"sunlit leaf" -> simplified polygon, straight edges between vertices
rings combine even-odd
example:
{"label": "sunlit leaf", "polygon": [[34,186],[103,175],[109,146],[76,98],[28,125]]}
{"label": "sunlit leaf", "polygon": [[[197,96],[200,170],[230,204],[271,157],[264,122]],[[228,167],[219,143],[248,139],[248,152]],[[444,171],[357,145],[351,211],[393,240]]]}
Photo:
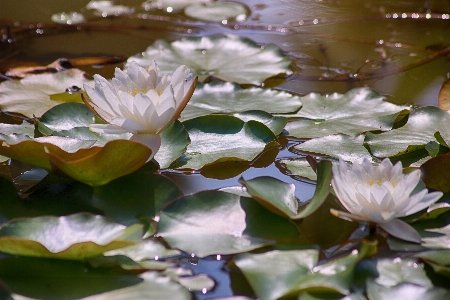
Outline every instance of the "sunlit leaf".
{"label": "sunlit leaf", "polygon": [[250,110],[262,110],[271,113],[277,113],[279,114],[296,112],[302,104],[300,97],[286,92],[272,89],[265,89],[257,87],[253,87],[246,89],[242,89],[238,84],[230,82],[214,82],[210,83],[198,83],[194,94],[181,114],[181,120],[191,119],[199,116],[214,113],[231,113],[242,112]]}
{"label": "sunlit leaf", "polygon": [[367,88],[359,88],[348,91],[345,95],[336,93],[324,96],[314,93],[309,94],[301,98],[303,106],[297,113],[285,116],[290,117],[300,117],[308,119],[295,120],[289,123],[286,128],[290,135],[299,138],[309,138],[320,137],[338,133],[353,135],[367,131],[381,130],[386,131],[392,128],[400,112],[407,108],[404,106],[399,106],[386,102],[383,97],[372,90]]}
{"label": "sunlit leaf", "polygon": [[124,255],[138,262],[148,259],[155,259],[168,257],[180,255],[181,253],[180,251],[173,249],[169,249],[165,247],[162,243],[154,239],[150,239],[148,240],[144,240],[134,245],[129,246],[122,248],[108,251],[102,254],[106,256]]}
{"label": "sunlit leaf", "polygon": [[239,21],[245,20],[247,10],[245,6],[239,3],[231,2],[213,2],[206,4],[201,3],[199,4],[193,4],[188,6],[184,9],[184,13],[188,16],[197,19],[205,21],[216,22],[220,22],[224,20],[228,20],[233,18]]}
{"label": "sunlit leaf", "polygon": [[96,141],[81,140],[70,138],[54,136],[40,137],[41,138],[32,139],[27,136],[21,135],[9,135],[5,136],[0,133],[0,154],[17,160],[26,163],[49,170],[51,170],[51,165],[49,159],[49,155],[46,151],[61,151],[69,153],[74,153],[81,149],[85,150],[93,145]]}
{"label": "sunlit leaf", "polygon": [[87,127],[91,124],[95,122],[95,116],[91,110],[87,106],[82,103],[65,103],[57,105],[45,112],[39,120],[39,124],[46,125],[44,126],[52,131],[56,131],[67,130],[78,127]]}
{"label": "sunlit leaf", "polygon": [[293,147],[296,150],[313,153],[328,155],[334,158],[341,158],[344,160],[354,162],[360,162],[366,159],[372,160],[372,156],[363,145],[365,136],[361,135],[355,137],[341,134],[337,134],[313,139],[304,142]]}
{"label": "sunlit leaf", "polygon": [[200,169],[204,166],[215,162],[234,161],[251,161],[259,155],[271,141],[276,141],[275,134],[264,125],[256,121],[245,122],[233,116],[221,115],[211,115],[194,118],[183,123],[189,134],[191,140],[191,144],[187,148],[185,155],[180,161],[175,162],[175,167],[180,168]]}
{"label": "sunlit leaf", "polygon": [[237,117],[246,122],[253,120],[261,123],[268,127],[275,135],[279,135],[283,130],[287,123],[287,119],[283,117],[276,116],[272,116],[272,115],[264,111],[256,110],[250,110],[252,111],[247,111],[239,113],[234,113],[233,116]]}
{"label": "sunlit leaf", "polygon": [[143,173],[139,172],[122,177],[112,181],[105,185],[95,188],[92,203],[97,207],[103,210],[107,216],[111,217],[122,224],[132,224],[144,220],[149,221],[157,215],[158,215],[163,206],[177,197],[181,196],[181,192],[174,182],[164,176],[147,172]]}
{"label": "sunlit leaf", "polygon": [[417,108],[410,113],[407,123],[400,128],[379,134],[372,134],[368,133],[365,141],[368,145],[373,155],[380,157],[388,157],[405,153],[409,145],[424,146],[431,141],[436,141],[434,135],[438,130],[444,139],[448,140],[450,133],[448,124],[450,123],[450,114],[435,107],[430,107]]}
{"label": "sunlit leaf", "polygon": [[432,287],[433,285],[430,280],[425,273],[423,264],[419,263],[412,259],[406,259],[396,258],[394,259],[378,259],[377,264],[377,269],[379,276],[375,280],[375,282],[386,287],[392,287],[398,285],[402,283],[411,283],[425,287]]}
{"label": "sunlit leaf", "polygon": [[441,235],[430,237],[423,237],[422,240],[422,245],[428,248],[435,249],[450,249],[450,225],[446,225],[446,226],[439,228],[426,229],[427,232],[431,232],[440,234]]}
{"label": "sunlit leaf", "polygon": [[266,79],[280,73],[290,72],[289,66],[290,61],[281,51],[278,47],[272,44],[266,45],[263,48],[251,40],[246,38],[228,34],[229,35],[220,35],[196,37],[189,37],[170,43],[163,40],[159,40],[145,50],[142,55],[129,57],[128,62],[136,61],[142,66],[147,67],[152,60],[156,60],[162,72],[174,72],[176,68],[183,64],[192,70],[193,73],[199,77],[199,81],[202,81],[209,76],[215,77],[224,81],[236,82],[240,84],[245,83],[259,85]]}
{"label": "sunlit leaf", "polygon": [[155,9],[163,9],[167,11],[176,11],[184,8],[185,7],[194,3],[209,3],[212,1],[210,0],[160,0],[156,1],[152,0],[148,0],[144,2],[143,1],[142,5],[146,10]]}
{"label": "sunlit leaf", "polygon": [[445,299],[450,297],[450,291],[440,288],[429,288],[408,283],[404,283],[393,287],[386,287],[372,282],[368,282],[367,292],[369,299],[378,300],[404,299],[413,300],[438,300]]}
{"label": "sunlit leaf", "polygon": [[0,123],[0,132],[2,136],[11,135],[16,134],[25,135],[31,138],[32,137],[34,136],[34,125],[24,121],[23,123],[18,125],[14,124],[10,124]]}
{"label": "sunlit leaf", "polygon": [[81,259],[92,256],[98,255],[106,251],[131,245],[141,238],[141,225],[129,227],[111,222],[100,216],[80,213],[68,216],[56,217],[49,216],[32,218],[16,219],[11,221],[0,227],[0,251],[3,252],[17,255],[43,257],[73,259]]}
{"label": "sunlit leaf", "polygon": [[159,164],[161,168],[167,168],[177,159],[185,152],[188,145],[191,141],[188,133],[184,127],[180,122],[176,120],[165,128],[163,132],[160,134],[161,138],[161,146],[154,158]]}
{"label": "sunlit leaf", "polygon": [[69,153],[58,148],[46,149],[50,158],[52,167],[81,182],[94,186],[99,186],[107,183],[117,178],[131,173],[137,170],[145,164],[152,150],[143,144],[127,140],[115,140],[108,143],[103,147],[92,147],[88,149],[82,149],[74,153]]}
{"label": "sunlit leaf", "polygon": [[[272,243],[269,239],[277,239],[281,242],[294,243],[298,240],[298,231],[289,221],[270,212],[258,204],[253,199],[242,198],[237,195],[216,191],[206,191],[189,196],[183,197],[172,203],[161,211],[157,235],[165,239],[169,245],[200,257],[215,254],[230,254],[243,252],[258,248]],[[272,221],[267,222],[268,218]]]}
{"label": "sunlit leaf", "polygon": [[324,264],[317,265],[319,254],[317,250],[306,250],[274,251],[258,254],[243,253],[239,255],[234,259],[235,263],[243,273],[258,297],[261,299],[276,299],[286,296],[294,296],[306,291],[325,292],[333,292],[343,294],[349,294],[352,279],[353,269],[357,262],[363,258],[369,253],[371,246],[364,245],[360,251],[355,250],[350,254],[341,258],[332,260]]}
{"label": "sunlit leaf", "polygon": [[[28,117],[39,117],[48,110],[54,106],[64,102],[68,99],[57,98],[51,100],[51,95],[64,93],[67,88],[74,87],[82,88],[84,83],[90,83],[85,79],[83,71],[76,69],[70,69],[65,71],[49,74],[40,74],[32,75],[20,80],[14,80],[4,81],[0,83],[0,109],[4,111],[20,113]],[[81,102],[81,96],[74,99],[69,99],[69,101],[74,101]]]}

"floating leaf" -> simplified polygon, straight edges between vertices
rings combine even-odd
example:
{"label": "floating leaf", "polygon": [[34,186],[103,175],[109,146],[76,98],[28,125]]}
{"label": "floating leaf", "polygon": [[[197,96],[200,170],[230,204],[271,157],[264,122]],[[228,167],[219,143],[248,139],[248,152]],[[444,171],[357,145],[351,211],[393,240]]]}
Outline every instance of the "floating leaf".
{"label": "floating leaf", "polygon": [[189,196],[183,197],[172,203],[161,211],[157,235],[165,239],[171,247],[177,248],[200,257],[216,254],[230,254],[243,252],[258,248],[273,243],[270,239],[277,239],[281,242],[296,243],[298,239],[298,231],[289,221],[268,211],[251,199],[224,192],[214,191],[206,191]]}
{"label": "floating leaf", "polygon": [[[92,200],[93,205],[103,210],[107,216],[111,217],[123,224],[132,224],[143,220],[149,221],[158,215],[163,206],[182,195],[176,184],[166,177],[161,175],[145,172],[139,172],[116,179],[105,185],[95,188]],[[134,189],[128,189],[131,185]]]}
{"label": "floating leaf", "polygon": [[173,249],[169,249],[165,247],[162,243],[154,239],[144,240],[134,245],[129,246],[122,248],[108,251],[102,254],[105,256],[123,255],[128,257],[135,261],[139,262],[148,259],[156,259],[174,256],[180,255],[182,253],[180,251]]}
{"label": "floating leaf", "polygon": [[0,154],[17,160],[26,163],[49,170],[51,170],[48,151],[61,151],[69,153],[73,153],[79,150],[91,147],[96,141],[86,141],[63,137],[53,136],[43,137],[32,139],[27,136],[19,135],[14,135],[4,136],[0,134],[0,140],[2,143],[0,146]]}
{"label": "floating leaf", "polygon": [[[38,129],[40,125],[44,125],[46,129],[53,131],[58,131],[67,130],[79,127],[87,127],[93,123],[95,123],[95,116],[91,110],[87,106],[82,103],[64,103],[55,106],[44,113],[38,122]],[[40,130],[43,134],[48,133]]]}
{"label": "floating leaf", "polygon": [[0,227],[0,251],[11,254],[18,255],[43,257],[73,259],[82,259],[86,257],[95,256],[109,250],[120,248],[134,244],[136,240],[140,240],[140,235],[141,226],[139,225],[128,227],[111,222],[101,216],[81,213],[68,216],[58,217],[42,217],[18,219],[13,220]]}
{"label": "floating leaf", "polygon": [[372,134],[368,133],[365,141],[370,148],[372,154],[378,157],[388,157],[405,153],[410,145],[420,146],[421,145],[425,145],[431,141],[436,141],[434,135],[438,130],[444,139],[448,139],[450,135],[450,132],[448,124],[450,124],[450,114],[435,107],[423,107],[412,111],[409,116],[407,123],[403,127],[379,134]]}
{"label": "floating leaf", "polygon": [[216,22],[220,22],[224,20],[228,20],[233,18],[239,21],[244,21],[246,17],[247,10],[245,6],[239,3],[231,2],[213,2],[205,4],[203,3],[190,5],[185,8],[184,12],[187,16],[204,21]]}
{"label": "floating leaf", "polygon": [[346,94],[333,94],[322,96],[316,93],[312,93],[301,98],[303,105],[302,109],[295,114],[285,116],[287,117],[300,117],[308,119],[295,120],[289,123],[286,128],[290,135],[299,138],[309,138],[320,137],[338,133],[353,135],[367,131],[381,130],[386,131],[392,128],[400,112],[407,108],[404,106],[399,106],[383,101],[384,98],[372,90],[367,88],[359,88],[348,91]]}
{"label": "floating leaf", "polygon": [[301,250],[279,251],[277,250],[259,254],[254,254],[246,253],[237,255],[234,260],[237,267],[241,270],[256,294],[261,299],[277,299],[286,296],[295,296],[305,291],[312,290],[316,292],[332,292],[343,294],[349,294],[352,279],[353,269],[357,262],[368,254],[372,246],[365,244],[360,251],[355,250],[347,256],[338,259],[332,260],[324,264],[317,265],[319,252],[316,250]]}
{"label": "floating leaf", "polygon": [[402,299],[415,300],[439,300],[446,299],[450,297],[450,291],[440,288],[429,288],[413,284],[405,283],[398,285],[394,287],[385,287],[369,281],[367,288],[367,292],[369,299],[378,300]]}
{"label": "floating leaf", "polygon": [[290,72],[289,66],[290,61],[282,52],[278,47],[272,44],[266,45],[263,48],[251,40],[246,38],[228,34],[229,35],[220,35],[196,37],[190,37],[170,43],[170,44],[163,40],[158,40],[144,51],[141,56],[131,56],[128,61],[137,61],[142,67],[147,67],[152,60],[156,60],[162,72],[174,72],[179,65],[183,64],[190,68],[193,73],[199,77],[199,81],[204,81],[209,75],[225,81],[236,82],[240,84],[245,84],[245,83],[258,85],[268,78],[281,73]]}
{"label": "floating leaf", "polygon": [[[4,111],[20,113],[28,117],[39,117],[48,110],[54,106],[62,103],[65,99],[51,99],[51,95],[64,93],[66,89],[74,86],[80,88],[89,81],[84,78],[84,72],[77,69],[70,69],[65,71],[49,74],[40,74],[32,75],[20,80],[13,80],[5,81],[0,83],[0,109]],[[78,95],[73,101],[81,102],[81,96]]]}
{"label": "floating leaf", "polygon": [[443,227],[439,228],[426,229],[427,232],[432,232],[440,234],[439,236],[427,237],[423,237],[422,240],[422,245],[425,247],[433,249],[450,249],[450,224]]}
{"label": "floating leaf", "polygon": [[196,3],[209,3],[212,1],[210,0],[157,0],[159,1],[152,0],[148,0],[141,4],[143,6],[145,10],[158,9],[163,9],[169,12],[176,11],[182,9],[187,6]]}
{"label": "floating leaf", "polygon": [[312,139],[295,146],[294,149],[296,150],[327,155],[337,159],[340,158],[347,161],[356,162],[360,162],[366,159],[372,160],[372,156],[363,145],[365,136],[361,135],[355,137],[341,134],[333,135]]}
{"label": "floating leaf", "polygon": [[430,159],[421,166],[420,168],[422,172],[422,179],[427,187],[432,189],[439,190],[445,193],[450,192],[450,154],[443,154]]}
{"label": "floating leaf", "polygon": [[187,147],[191,141],[188,133],[184,127],[180,122],[176,120],[166,127],[162,133],[160,134],[161,138],[161,146],[154,158],[159,164],[161,168],[167,168],[186,151]]}
{"label": "floating leaf", "polygon": [[283,173],[290,176],[297,176],[309,179],[315,181],[317,180],[317,175],[315,171],[311,167],[309,163],[305,157],[299,157],[297,158],[291,158],[281,159],[276,161],[276,165],[281,171]]}
{"label": "floating leaf", "polygon": [[302,104],[300,97],[287,92],[270,89],[265,89],[257,87],[253,87],[246,89],[242,89],[238,84],[230,82],[213,82],[211,83],[198,83],[195,92],[181,114],[181,120],[188,120],[196,117],[213,113],[231,113],[242,112],[250,110],[262,110],[267,112],[280,114],[297,112]]}
{"label": "floating leaf", "polygon": [[24,121],[23,123],[18,125],[16,124],[10,124],[0,123],[0,137],[8,135],[24,135],[30,137],[30,138],[34,136],[34,125]]}
{"label": "floating leaf", "polygon": [[257,121],[263,124],[269,128],[275,135],[279,135],[284,129],[287,123],[287,119],[285,117],[273,116],[265,111],[254,110],[250,111],[247,111],[239,113],[234,113],[233,116],[237,117],[246,122],[253,120],[253,121]]}
{"label": "floating leaf", "polygon": [[259,155],[271,141],[276,141],[275,135],[264,125],[256,121],[245,122],[233,116],[221,115],[212,115],[194,118],[183,123],[188,132],[192,142],[188,146],[184,158],[180,161],[175,163],[177,168],[189,169],[199,169],[206,165],[216,162],[235,161],[251,161]]}
{"label": "floating leaf", "polygon": [[427,277],[422,264],[412,259],[406,259],[397,258],[393,259],[378,259],[376,266],[379,276],[375,280],[375,282],[386,287],[392,287],[398,285],[402,283],[412,283],[421,286],[431,288],[433,285],[428,277]]}
{"label": "floating leaf", "polygon": [[88,149],[82,149],[74,153],[69,153],[56,147],[52,149],[47,149],[52,167],[77,180],[92,186],[99,186],[107,183],[117,178],[131,173],[137,170],[145,164],[152,150],[146,146],[137,142],[126,140],[114,140],[109,142],[103,147],[92,147]]}
{"label": "floating leaf", "polygon": [[83,298],[83,300],[108,300],[112,299],[117,300],[144,299],[187,300],[192,299],[190,292],[180,284],[172,280],[166,276],[161,275],[157,272],[145,272],[139,276],[141,280],[141,282],[135,285],[110,291],[104,293]]}

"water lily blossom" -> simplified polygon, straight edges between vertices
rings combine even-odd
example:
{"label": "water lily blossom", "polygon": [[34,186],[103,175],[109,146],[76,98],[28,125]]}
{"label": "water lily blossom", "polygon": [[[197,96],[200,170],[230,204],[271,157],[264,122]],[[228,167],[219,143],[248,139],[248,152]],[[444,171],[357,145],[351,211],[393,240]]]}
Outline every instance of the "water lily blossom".
{"label": "water lily blossom", "polygon": [[194,92],[197,80],[186,66],[181,66],[171,75],[162,73],[154,60],[145,70],[136,63],[131,62],[125,71],[116,68],[114,78],[110,81],[99,75],[94,75],[95,87],[93,88],[88,85],[84,85],[85,93],[83,99],[86,105],[108,124],[91,124],[90,130],[100,133],[123,133],[128,132],[134,134],[130,139],[144,144],[153,150],[152,157],[158,150],[161,144],[161,138],[159,134],[173,121],[179,116]]}
{"label": "water lily blossom", "polygon": [[367,158],[361,163],[354,163],[350,165],[341,159],[338,164],[333,165],[333,174],[332,185],[337,196],[343,206],[347,209],[348,213],[331,209],[332,214],[341,218],[356,221],[374,223],[393,236],[410,241],[420,243],[421,239],[416,230],[404,221],[398,219],[415,213],[426,208],[438,200],[444,193],[436,192],[429,193],[426,188],[412,194],[420,180],[421,172],[416,170],[404,175],[401,162],[394,165],[386,158],[378,165],[373,165]]}

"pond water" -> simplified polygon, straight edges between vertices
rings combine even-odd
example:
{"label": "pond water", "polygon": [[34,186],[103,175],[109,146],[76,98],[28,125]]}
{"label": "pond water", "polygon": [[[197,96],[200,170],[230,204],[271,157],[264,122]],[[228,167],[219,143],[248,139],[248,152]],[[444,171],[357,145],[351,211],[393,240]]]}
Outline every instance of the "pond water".
{"label": "pond water", "polygon": [[[272,43],[281,48],[292,60],[292,74],[276,76],[265,81],[264,86],[303,95],[313,92],[322,94],[335,93],[345,93],[355,87],[370,87],[395,104],[437,105],[439,91],[450,69],[448,40],[450,42],[450,2],[442,0],[402,1],[304,0],[258,0],[234,1],[246,5],[248,15],[244,21],[214,22],[197,21],[182,14],[141,9],[141,1],[125,0],[115,3],[138,8],[135,13],[114,18],[95,17],[84,9],[87,1],[79,0],[68,1],[46,0],[0,0],[0,24],[1,30],[0,57],[0,71],[3,76],[10,68],[40,64],[46,65],[61,57],[75,60],[90,57],[113,57],[126,58],[141,52],[158,39],[173,41],[188,36],[203,36],[228,33],[248,38],[262,45]],[[270,176],[295,185],[297,198],[303,203],[314,195],[315,185],[314,181],[289,175],[288,171],[281,169],[277,163],[280,159],[307,155],[291,149],[302,141],[282,136],[278,155],[258,168],[251,167],[242,173],[227,179],[216,179],[222,170],[218,169],[206,177],[198,171],[161,170],[161,173],[173,180],[186,196],[200,191],[240,185],[239,178],[249,179],[260,176]],[[197,299],[211,299],[233,295],[228,274],[223,268],[226,259],[217,260],[214,256],[194,262],[183,258],[182,266],[192,268],[195,273],[207,273],[218,282],[216,289],[205,294],[196,291]],[[90,17],[89,22],[75,26],[63,26],[51,22],[52,14],[63,12],[78,11]],[[100,66],[82,62],[77,67],[92,75],[97,73],[111,79],[115,67],[122,67],[122,62]],[[30,167],[24,166],[18,173]]]}

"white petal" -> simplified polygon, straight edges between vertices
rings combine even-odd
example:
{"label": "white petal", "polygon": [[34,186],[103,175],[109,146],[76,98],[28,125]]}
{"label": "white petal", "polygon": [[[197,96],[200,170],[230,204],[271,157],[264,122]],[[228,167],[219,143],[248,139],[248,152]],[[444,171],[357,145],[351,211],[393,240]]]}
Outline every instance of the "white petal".
{"label": "white petal", "polygon": [[151,155],[148,160],[149,161],[152,159],[159,149],[161,145],[161,138],[159,135],[155,134],[135,134],[129,139],[143,144],[150,148],[152,151]]}
{"label": "white petal", "polygon": [[416,243],[421,243],[421,237],[419,233],[411,226],[407,223],[401,220],[397,219],[394,219],[390,221],[385,223],[380,223],[379,226],[384,230],[391,235],[400,239]]}
{"label": "white petal", "polygon": [[91,124],[89,127],[90,130],[97,133],[116,134],[126,133],[130,131],[128,131],[118,126],[111,124]]}
{"label": "white petal", "polygon": [[122,117],[114,117],[111,121],[111,123],[118,126],[123,128],[129,132],[134,133],[141,133],[146,131],[146,129],[145,124],[140,123],[134,120]]}
{"label": "white petal", "polygon": [[411,196],[409,199],[408,205],[401,211],[396,215],[399,217],[408,216],[426,208],[437,201],[442,197],[443,193],[441,192],[436,192],[428,193],[427,189],[425,189]]}

